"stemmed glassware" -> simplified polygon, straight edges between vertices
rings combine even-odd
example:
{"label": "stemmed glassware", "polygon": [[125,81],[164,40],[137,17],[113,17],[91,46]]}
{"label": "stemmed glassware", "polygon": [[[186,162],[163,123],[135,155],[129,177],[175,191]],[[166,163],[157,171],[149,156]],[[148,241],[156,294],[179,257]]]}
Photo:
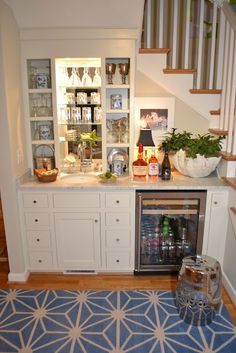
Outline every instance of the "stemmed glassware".
{"label": "stemmed glassware", "polygon": [[108,76],[108,84],[113,84],[113,75],[115,74],[116,68],[116,64],[112,63],[106,63],[106,73]]}
{"label": "stemmed glassware", "polygon": [[119,71],[121,75],[122,80],[122,84],[126,84],[126,78],[129,72],[129,63],[120,63],[119,66]]}

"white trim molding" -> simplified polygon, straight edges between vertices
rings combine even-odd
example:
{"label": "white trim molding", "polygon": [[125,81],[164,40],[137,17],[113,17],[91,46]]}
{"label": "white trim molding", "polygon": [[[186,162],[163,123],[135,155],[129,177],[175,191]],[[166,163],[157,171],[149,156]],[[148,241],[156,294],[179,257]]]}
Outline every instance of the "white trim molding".
{"label": "white trim molding", "polygon": [[28,279],[30,272],[28,271],[26,271],[22,273],[11,273],[11,271],[8,275],[8,281],[11,282],[26,282]]}

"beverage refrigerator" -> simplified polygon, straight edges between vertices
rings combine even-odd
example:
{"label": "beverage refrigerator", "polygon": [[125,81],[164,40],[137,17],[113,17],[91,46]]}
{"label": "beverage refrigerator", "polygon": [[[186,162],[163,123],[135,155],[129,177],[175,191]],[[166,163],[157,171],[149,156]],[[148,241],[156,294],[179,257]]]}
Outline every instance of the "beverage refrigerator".
{"label": "beverage refrigerator", "polygon": [[206,198],[206,191],[196,190],[174,191],[170,190],[160,191],[149,191],[143,190],[136,192],[136,213],[135,246],[135,274],[159,272],[159,273],[176,272],[180,269],[183,257],[188,256],[201,255],[202,251]]}

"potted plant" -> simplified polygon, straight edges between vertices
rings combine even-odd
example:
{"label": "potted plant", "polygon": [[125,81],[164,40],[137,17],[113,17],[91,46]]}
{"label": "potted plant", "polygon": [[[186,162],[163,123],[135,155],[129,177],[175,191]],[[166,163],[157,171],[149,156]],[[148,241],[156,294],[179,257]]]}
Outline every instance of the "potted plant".
{"label": "potted plant", "polygon": [[162,144],[165,144],[167,151],[175,153],[173,157],[173,163],[176,169],[181,173],[188,176],[195,177],[203,177],[207,176],[214,171],[218,164],[220,160],[219,153],[222,147],[222,141],[226,136],[220,136],[216,138],[212,135],[208,133],[204,134],[200,134],[194,135],[190,132],[184,131],[180,133],[176,132],[177,128],[173,128],[171,132],[167,133],[166,137]]}

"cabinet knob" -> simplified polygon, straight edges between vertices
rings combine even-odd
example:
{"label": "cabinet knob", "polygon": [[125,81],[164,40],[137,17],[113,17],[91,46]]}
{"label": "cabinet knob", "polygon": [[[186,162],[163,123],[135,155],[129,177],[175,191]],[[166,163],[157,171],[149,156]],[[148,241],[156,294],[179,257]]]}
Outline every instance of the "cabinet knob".
{"label": "cabinet knob", "polygon": [[116,259],[116,262],[119,263],[121,261],[118,259]]}
{"label": "cabinet knob", "polygon": [[36,204],[38,202],[35,200],[33,200],[33,203]]}
{"label": "cabinet knob", "polygon": [[117,222],[121,221],[117,218],[116,221]]}
{"label": "cabinet knob", "polygon": [[214,204],[217,205],[219,203],[216,201],[214,201]]}
{"label": "cabinet knob", "polygon": [[116,200],[116,202],[118,205],[120,201],[118,200]]}
{"label": "cabinet knob", "polygon": [[95,219],[94,222],[97,223],[98,223],[98,219]]}
{"label": "cabinet knob", "polygon": [[38,238],[35,240],[38,242],[40,242],[40,239]]}
{"label": "cabinet knob", "polygon": [[35,219],[35,222],[38,222],[38,219]]}
{"label": "cabinet knob", "polygon": [[42,260],[40,259],[37,261],[40,263],[42,263]]}
{"label": "cabinet knob", "polygon": [[116,241],[119,242],[121,240],[118,238],[116,238]]}

